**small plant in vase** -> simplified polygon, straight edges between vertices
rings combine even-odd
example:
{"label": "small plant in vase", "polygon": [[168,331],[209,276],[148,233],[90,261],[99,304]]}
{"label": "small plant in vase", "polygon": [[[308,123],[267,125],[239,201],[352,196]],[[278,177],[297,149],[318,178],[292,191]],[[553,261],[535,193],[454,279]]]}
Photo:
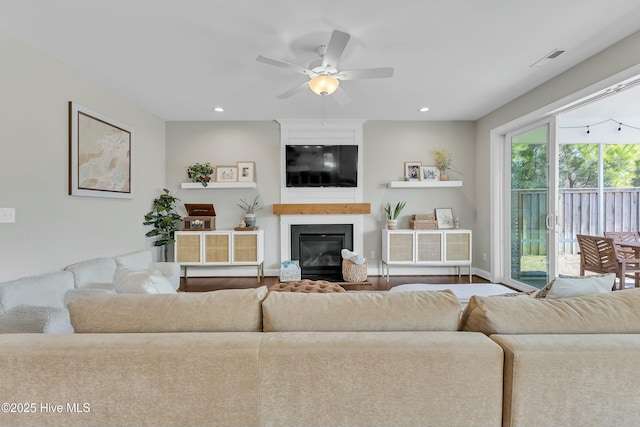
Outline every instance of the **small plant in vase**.
{"label": "small plant in vase", "polygon": [[244,222],[246,227],[251,228],[256,226],[256,217],[255,212],[259,210],[263,209],[263,207],[260,203],[259,196],[256,196],[253,201],[254,202],[248,203],[245,199],[241,199],[237,204],[244,212]]}
{"label": "small plant in vase", "polygon": [[207,187],[208,183],[211,179],[210,175],[213,175],[214,169],[209,162],[203,164],[197,163],[188,167],[187,170],[188,177],[194,182],[199,182],[205,187]]}
{"label": "small plant in vase", "polygon": [[403,201],[397,203],[393,209],[388,202],[387,205],[384,209],[387,217],[387,229],[397,229],[398,219],[397,219],[401,212],[404,208],[407,202]]}
{"label": "small plant in vase", "polygon": [[445,171],[450,168],[452,160],[451,155],[444,149],[439,149],[435,151],[435,163],[436,167],[440,170],[440,181],[448,181],[448,176]]}

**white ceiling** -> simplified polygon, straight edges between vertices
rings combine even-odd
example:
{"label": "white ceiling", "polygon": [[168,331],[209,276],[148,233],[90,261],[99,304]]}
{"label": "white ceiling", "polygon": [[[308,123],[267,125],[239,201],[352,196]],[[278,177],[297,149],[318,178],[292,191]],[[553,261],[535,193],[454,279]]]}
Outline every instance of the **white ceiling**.
{"label": "white ceiling", "polygon": [[[307,90],[283,101],[275,96],[305,81],[305,76],[255,61],[259,54],[306,66],[317,57],[314,48],[327,43],[333,29],[345,31],[352,37],[338,65],[343,69],[393,66],[396,74],[390,79],[348,81],[341,84],[353,101],[343,107],[328,96],[324,110],[327,118],[355,118],[381,120],[474,120],[479,118],[640,29],[640,2],[636,0],[327,0],[321,1],[293,0],[0,0],[0,27],[88,75],[164,120],[269,120],[281,118],[320,118],[323,99]],[[558,47],[567,51],[540,69],[529,66]],[[225,113],[213,113],[213,106],[224,106]],[[428,113],[417,112],[422,105],[432,108]]]}

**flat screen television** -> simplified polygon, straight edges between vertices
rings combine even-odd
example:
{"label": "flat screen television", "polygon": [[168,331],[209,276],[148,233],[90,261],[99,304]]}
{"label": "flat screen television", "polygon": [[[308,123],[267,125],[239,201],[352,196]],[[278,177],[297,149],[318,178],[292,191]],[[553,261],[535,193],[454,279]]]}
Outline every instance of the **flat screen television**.
{"label": "flat screen television", "polygon": [[285,154],[286,182],[286,187],[357,187],[358,145],[287,145]]}

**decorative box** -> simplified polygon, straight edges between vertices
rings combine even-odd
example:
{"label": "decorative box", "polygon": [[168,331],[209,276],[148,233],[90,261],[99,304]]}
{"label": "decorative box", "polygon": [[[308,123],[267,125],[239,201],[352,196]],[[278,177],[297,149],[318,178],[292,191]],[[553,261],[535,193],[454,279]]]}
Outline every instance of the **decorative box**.
{"label": "decorative box", "polygon": [[413,220],[435,220],[435,214],[413,214],[412,217]]}
{"label": "decorative box", "polygon": [[183,218],[183,230],[188,231],[208,231],[215,230],[215,218],[216,216],[213,204],[185,204],[185,207],[189,215]]}
{"label": "decorative box", "polygon": [[286,261],[281,263],[280,274],[280,282],[297,281],[301,280],[301,270],[299,266],[299,261]]}
{"label": "decorative box", "polygon": [[438,229],[437,224],[437,220],[421,220],[413,219],[411,220],[410,221],[410,228],[416,230],[436,230]]}

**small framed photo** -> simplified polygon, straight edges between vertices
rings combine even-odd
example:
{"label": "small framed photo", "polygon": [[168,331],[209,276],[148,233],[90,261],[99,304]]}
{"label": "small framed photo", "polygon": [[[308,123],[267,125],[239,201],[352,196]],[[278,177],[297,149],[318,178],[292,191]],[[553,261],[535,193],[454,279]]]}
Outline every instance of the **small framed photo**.
{"label": "small framed photo", "polygon": [[238,170],[237,166],[216,166],[216,182],[236,182],[237,180]]}
{"label": "small framed photo", "polygon": [[406,180],[420,180],[420,170],[422,165],[421,162],[404,162],[404,176]]}
{"label": "small framed photo", "polygon": [[435,166],[421,166],[420,173],[420,180],[423,181],[438,181],[440,176],[440,170]]}
{"label": "small framed photo", "polygon": [[435,208],[435,212],[437,223],[439,229],[449,229],[454,228],[454,222],[453,213],[451,208]]}
{"label": "small framed photo", "polygon": [[237,181],[242,182],[253,182],[255,179],[255,162],[251,161],[242,161],[237,163],[238,174]]}

